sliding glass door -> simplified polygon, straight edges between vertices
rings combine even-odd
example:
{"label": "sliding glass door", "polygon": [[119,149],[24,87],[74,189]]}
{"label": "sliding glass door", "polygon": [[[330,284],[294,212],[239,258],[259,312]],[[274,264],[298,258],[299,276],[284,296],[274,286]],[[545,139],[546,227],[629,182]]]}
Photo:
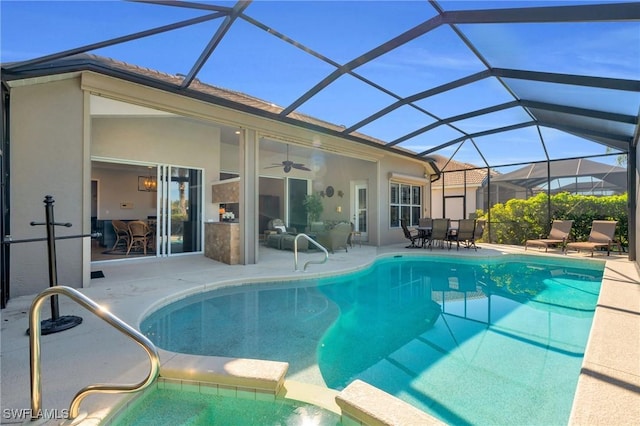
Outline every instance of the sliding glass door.
{"label": "sliding glass door", "polygon": [[202,230],[203,226],[202,217],[203,201],[202,170],[163,165],[159,167],[158,215],[157,228],[157,250],[160,255],[167,255],[202,251]]}
{"label": "sliding glass door", "polygon": [[308,191],[309,181],[303,179],[287,178],[288,204],[288,220],[289,226],[295,227],[300,232],[304,232],[307,225],[307,217],[306,210],[304,206],[304,201]]}

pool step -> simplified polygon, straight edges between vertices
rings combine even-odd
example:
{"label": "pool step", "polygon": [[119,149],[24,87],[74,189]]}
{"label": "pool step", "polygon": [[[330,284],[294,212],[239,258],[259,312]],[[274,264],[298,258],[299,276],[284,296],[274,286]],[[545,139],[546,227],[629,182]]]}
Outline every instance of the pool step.
{"label": "pool step", "polygon": [[355,380],[336,396],[336,402],[342,411],[342,416],[350,418],[356,424],[361,424],[371,426],[409,425],[434,426],[446,425],[447,424],[435,418],[411,405],[379,389],[360,380]]}
{"label": "pool step", "polygon": [[284,378],[289,366],[287,362],[282,362],[237,358],[176,354],[167,360],[163,355],[169,354],[163,351],[161,358],[160,377],[167,379],[182,380],[211,383],[240,390],[249,389],[275,395],[281,390],[284,383]]}

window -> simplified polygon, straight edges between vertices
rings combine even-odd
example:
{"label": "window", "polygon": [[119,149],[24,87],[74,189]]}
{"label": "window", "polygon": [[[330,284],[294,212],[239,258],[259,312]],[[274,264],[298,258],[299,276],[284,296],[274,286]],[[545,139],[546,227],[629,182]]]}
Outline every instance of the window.
{"label": "window", "polygon": [[417,226],[419,218],[421,217],[422,205],[422,187],[415,185],[396,183],[390,183],[390,227],[395,228],[400,227],[400,219],[406,219],[409,226]]}

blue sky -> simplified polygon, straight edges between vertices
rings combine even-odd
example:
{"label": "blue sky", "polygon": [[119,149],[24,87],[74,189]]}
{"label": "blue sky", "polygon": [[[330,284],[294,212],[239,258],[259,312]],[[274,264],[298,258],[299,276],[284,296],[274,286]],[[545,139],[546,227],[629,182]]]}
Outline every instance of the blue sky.
{"label": "blue sky", "polygon": [[[510,24],[466,24],[458,27],[493,67],[498,67],[640,80],[640,24],[636,23]],[[202,15],[209,12],[175,7],[115,1],[21,1],[4,0],[0,3],[1,21],[1,62],[25,60]],[[425,1],[319,1],[255,1],[245,10],[245,14],[260,21],[338,64],[343,64],[434,16],[437,12]],[[237,20],[198,75],[201,81],[246,93],[282,106],[287,106],[333,71],[334,67],[242,20]],[[357,74],[405,97],[482,70],[484,65],[448,26],[442,26],[356,69]],[[221,19],[100,50],[94,53],[165,72],[187,74],[220,23]],[[355,77],[344,75],[300,107],[299,111],[347,127],[393,103],[396,99],[363,83]],[[513,99],[495,79],[481,81],[449,93],[420,100],[415,103],[441,119]],[[475,140],[493,164],[523,161],[523,156],[544,160],[542,145],[535,142],[539,137],[535,126]],[[359,129],[363,133],[388,141],[430,124],[435,119],[405,105],[384,118]],[[605,147],[582,141],[558,131],[542,129],[550,155],[562,157],[605,153]],[[547,96],[575,97],[578,107],[588,99],[597,99],[597,104],[617,108],[626,113],[637,114],[638,95],[621,94],[615,97],[557,86]],[[456,124],[469,134],[494,127],[496,123],[513,124],[527,119],[521,109],[514,108]],[[593,3],[588,1],[538,2],[509,1],[493,2],[457,2],[439,2],[445,10],[559,5]],[[399,145],[418,152],[461,135],[452,128],[441,127]],[[473,145],[467,141],[455,156],[457,160],[483,164]],[[531,85],[521,90],[537,93],[547,89]],[[449,156],[456,149],[455,145],[439,153]],[[233,2],[214,2],[231,6]]]}

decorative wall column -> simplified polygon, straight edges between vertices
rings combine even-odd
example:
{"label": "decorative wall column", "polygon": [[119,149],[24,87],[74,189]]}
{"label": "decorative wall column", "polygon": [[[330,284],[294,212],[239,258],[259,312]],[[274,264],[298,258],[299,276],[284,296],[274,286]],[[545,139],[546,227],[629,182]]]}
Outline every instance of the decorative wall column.
{"label": "decorative wall column", "polygon": [[258,256],[258,205],[259,175],[258,171],[259,163],[258,157],[259,143],[255,130],[251,130],[243,129],[240,136],[240,148],[239,152],[240,158],[240,238],[241,245],[240,260],[240,264],[256,264]]}

